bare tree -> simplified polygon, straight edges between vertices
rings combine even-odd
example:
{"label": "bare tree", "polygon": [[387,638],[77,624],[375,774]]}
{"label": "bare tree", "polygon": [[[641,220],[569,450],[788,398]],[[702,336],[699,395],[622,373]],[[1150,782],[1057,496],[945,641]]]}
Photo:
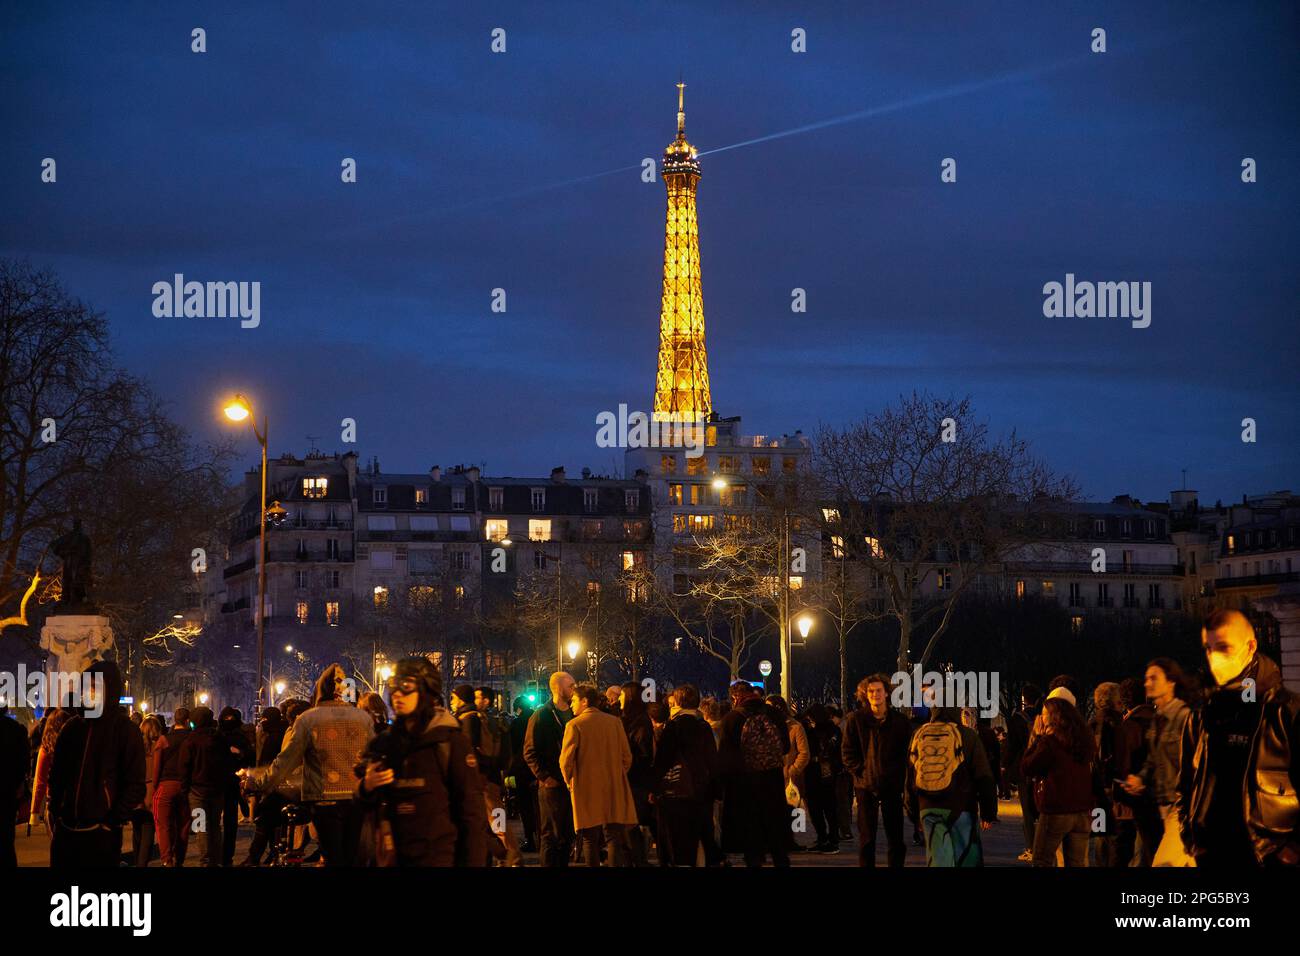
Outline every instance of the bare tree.
{"label": "bare tree", "polygon": [[[1015,433],[996,439],[972,413],[970,400],[915,393],[843,429],[823,425],[817,434],[815,470],[823,507],[824,534],[842,540],[847,560],[872,574],[887,613],[899,622],[898,668],[907,669],[912,661],[912,642],[916,633],[929,633],[918,662],[924,666],[947,628],[959,600],[981,575],[995,570],[1006,555],[1057,535],[1063,504],[1076,496],[1074,481],[1054,474]],[[926,587],[932,575],[936,586]]]}

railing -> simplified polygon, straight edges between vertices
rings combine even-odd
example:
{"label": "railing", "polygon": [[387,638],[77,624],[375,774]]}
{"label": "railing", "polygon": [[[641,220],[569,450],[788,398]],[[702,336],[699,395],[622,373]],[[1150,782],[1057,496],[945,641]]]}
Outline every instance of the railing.
{"label": "railing", "polygon": [[[1076,575],[1081,577],[1093,575],[1091,562],[1008,562],[1003,566],[1006,573],[1045,574],[1061,574]],[[1131,564],[1108,565],[1106,573],[1110,575],[1150,575],[1172,577],[1181,577],[1184,572],[1184,564]]]}
{"label": "railing", "polygon": [[230,565],[223,569],[223,578],[224,580],[252,569],[255,565],[255,558],[250,558],[236,564]]}
{"label": "railing", "polygon": [[1219,577],[1215,580],[1214,585],[1216,589],[1238,587],[1276,584],[1300,581],[1300,572],[1281,572],[1270,574],[1261,574],[1249,576]]}
{"label": "railing", "polygon": [[350,550],[340,550],[336,556],[330,556],[324,553],[315,551],[305,551],[268,549],[268,563],[283,562],[352,562],[354,558],[354,552]]}

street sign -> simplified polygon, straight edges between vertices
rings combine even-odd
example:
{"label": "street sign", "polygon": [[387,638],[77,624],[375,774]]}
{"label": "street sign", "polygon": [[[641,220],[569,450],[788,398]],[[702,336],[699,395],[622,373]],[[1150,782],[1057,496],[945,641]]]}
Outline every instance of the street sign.
{"label": "street sign", "polygon": [[768,660],[762,660],[759,664],[760,673],[765,677],[769,676],[772,671],[772,663]]}

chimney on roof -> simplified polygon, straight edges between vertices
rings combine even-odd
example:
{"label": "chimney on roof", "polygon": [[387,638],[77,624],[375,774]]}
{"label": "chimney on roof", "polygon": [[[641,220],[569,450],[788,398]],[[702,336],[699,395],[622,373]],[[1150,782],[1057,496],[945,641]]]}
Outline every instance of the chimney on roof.
{"label": "chimney on roof", "polygon": [[591,469],[588,467],[583,467],[581,473],[583,478],[587,479],[591,477]]}
{"label": "chimney on roof", "polygon": [[435,465],[430,468],[429,473],[431,480],[435,482],[440,482],[441,476],[441,469],[439,465]]}
{"label": "chimney on roof", "polygon": [[471,466],[465,470],[465,474],[471,482],[478,482],[480,475],[480,469],[476,466]]}
{"label": "chimney on roof", "polygon": [[563,466],[559,466],[552,469],[551,476],[551,480],[558,483],[565,481],[565,470]]}

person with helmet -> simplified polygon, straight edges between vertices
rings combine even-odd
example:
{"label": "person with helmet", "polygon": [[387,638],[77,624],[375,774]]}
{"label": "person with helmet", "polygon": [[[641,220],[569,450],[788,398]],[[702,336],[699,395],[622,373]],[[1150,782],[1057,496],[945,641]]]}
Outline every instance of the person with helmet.
{"label": "person with helmet", "polygon": [[382,865],[411,866],[484,866],[487,858],[487,826],[482,779],[472,747],[457,720],[443,705],[441,676],[436,665],[425,657],[402,658],[388,683],[394,718],[389,728],[371,741],[363,755],[357,794],[362,802],[379,810],[377,861]]}

